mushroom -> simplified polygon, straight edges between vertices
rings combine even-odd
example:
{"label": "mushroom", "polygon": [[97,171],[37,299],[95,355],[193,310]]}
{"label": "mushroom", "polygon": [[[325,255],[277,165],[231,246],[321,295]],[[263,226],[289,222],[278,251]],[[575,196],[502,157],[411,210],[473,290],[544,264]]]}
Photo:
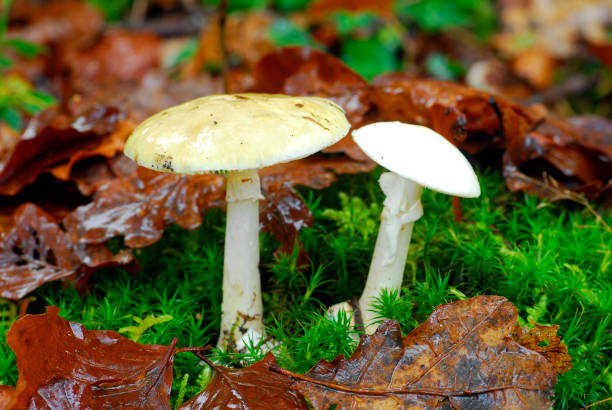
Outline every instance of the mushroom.
{"label": "mushroom", "polygon": [[[397,122],[379,122],[367,125],[353,132],[353,138],[362,150],[373,160],[390,171],[382,174],[379,180],[380,186],[386,196],[381,217],[381,222],[365,287],[359,301],[359,308],[365,331],[371,334],[376,330],[375,315],[371,308],[372,301],[379,297],[383,289],[400,290],[414,222],[423,215],[420,199],[423,187],[451,195],[470,198],[480,196],[480,187],[476,176],[470,164],[458,149],[443,137],[427,127]],[[330,310],[332,317],[341,309],[349,312],[353,310],[348,301],[334,306]]]}
{"label": "mushroom", "polygon": [[350,126],[341,107],[326,99],[315,97],[291,97],[283,95],[255,94],[233,94],[202,97],[162,111],[143,121],[128,139],[124,150],[126,155],[144,167],[156,170],[181,174],[194,174],[212,171],[225,171],[227,212],[225,240],[222,314],[219,347],[239,349],[245,346],[247,336],[258,342],[263,336],[263,311],[259,269],[259,213],[258,200],[262,199],[258,168],[305,157],[336,142],[346,134]]}

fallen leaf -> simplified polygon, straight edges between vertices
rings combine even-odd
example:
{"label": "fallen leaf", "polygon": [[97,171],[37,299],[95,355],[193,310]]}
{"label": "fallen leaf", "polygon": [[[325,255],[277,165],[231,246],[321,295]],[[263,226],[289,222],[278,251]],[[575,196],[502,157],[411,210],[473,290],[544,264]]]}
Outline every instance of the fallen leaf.
{"label": "fallen leaf", "polygon": [[[552,174],[561,188],[576,192],[583,192],[594,199],[611,190],[608,182],[612,176],[612,137],[607,133],[589,131],[583,132],[570,122],[557,119],[549,115],[542,115],[538,109],[525,107],[502,98],[455,83],[421,79],[402,75],[385,75],[372,80],[375,86],[373,98],[379,120],[396,120],[424,125],[434,129],[456,145],[473,154],[493,149],[505,152],[503,167],[508,187],[512,190],[522,189],[551,200],[560,199],[555,196],[548,196],[549,190],[535,188],[530,181],[539,181],[546,186],[549,182],[547,175]],[[529,177],[517,184],[517,171]]]}
{"label": "fallen leaf", "polygon": [[58,307],[47,307],[46,313],[41,315],[27,315],[14,322],[7,335],[7,343],[16,354],[19,377],[8,409],[36,408],[41,409],[76,408],[125,408],[170,409],[169,397],[172,380],[172,369],[174,346],[140,345],[112,331],[88,331],[83,325],[68,321],[58,316]]}
{"label": "fallen leaf", "polygon": [[80,264],[77,256],[74,252],[73,244],[65,233],[61,230],[52,217],[32,204],[24,204],[14,213],[12,227],[2,235],[0,246],[0,296],[13,299],[19,299],[44,283],[66,277],[74,273]]}
{"label": "fallen leaf", "polygon": [[514,340],[521,345],[528,349],[539,353],[549,361],[557,374],[565,373],[572,368],[572,362],[566,346],[558,335],[559,325],[549,325],[551,326],[542,325],[532,322],[533,328],[516,324],[512,334]]}
{"label": "fallen leaf", "polygon": [[552,85],[554,73],[557,63],[555,58],[546,51],[548,50],[535,47],[523,50],[516,55],[512,63],[512,67],[516,75],[528,81],[530,85],[537,89],[545,89]]}
{"label": "fallen leaf", "polygon": [[303,248],[298,235],[301,228],[306,227],[311,227],[314,221],[313,216],[310,210],[294,189],[288,186],[282,188],[266,194],[264,204],[260,206],[260,223],[262,231],[272,233],[280,245],[275,254],[282,253],[290,256],[296,244],[298,248],[297,266],[302,266],[308,263],[308,256]]}
{"label": "fallen leaf", "polygon": [[222,205],[225,194],[223,177],[219,175],[207,174],[192,176],[182,176],[174,174],[165,174],[140,168],[138,173],[132,176],[114,180],[97,191],[92,202],[76,209],[63,220],[63,224],[75,243],[88,244],[101,244],[117,236],[123,236],[125,245],[131,248],[138,248],[150,245],[160,239],[166,227],[174,222],[185,229],[194,229],[200,225],[202,212],[208,208]]}
{"label": "fallen leaf", "polygon": [[511,0],[499,1],[501,33],[493,37],[493,42],[504,54],[513,55],[524,50],[526,44],[536,46],[557,57],[568,58],[580,52],[581,39],[593,44],[601,44],[607,42],[606,27],[612,20],[609,0],[567,0],[551,8],[551,4],[544,1],[526,0],[517,1]]}
{"label": "fallen leaf", "polygon": [[33,204],[25,203],[16,210],[12,217],[12,224],[2,235],[0,242],[0,296],[11,299],[20,299],[33,290],[45,283],[68,277],[75,274],[90,272],[103,267],[132,263],[132,259],[129,251],[123,251],[117,254],[113,254],[103,245],[86,246],[73,243],[70,239],[68,234],[61,229],[54,218]]}
{"label": "fallen leaf", "polygon": [[291,388],[291,380],[280,374],[272,372],[268,369],[276,364],[276,360],[270,352],[263,359],[248,367],[241,369],[232,369],[210,363],[215,370],[216,374],[205,390],[182,405],[179,410],[220,409],[229,408],[247,410],[267,410],[271,408],[286,409],[309,409],[301,394]]}
{"label": "fallen leaf", "polygon": [[[268,34],[268,29],[274,21],[274,15],[267,11],[252,11],[248,13],[232,13],[226,16],[225,39],[227,53],[240,58],[242,67],[250,68],[265,54],[273,50],[274,46]],[[199,38],[199,43],[194,57],[181,68],[182,75],[186,78],[194,78],[208,68],[215,67],[219,68],[222,61],[222,53],[220,37],[221,33],[219,15],[211,16],[210,22],[202,31]]]}
{"label": "fallen leaf", "polygon": [[15,389],[11,386],[0,385],[0,408],[7,409],[10,402],[14,394]]}
{"label": "fallen leaf", "polygon": [[286,47],[267,54],[261,58],[253,69],[254,84],[251,89],[253,92],[280,93],[292,95],[315,95],[329,98],[341,106],[345,111],[350,122],[353,126],[363,121],[363,116],[370,108],[369,94],[366,81],[358,74],[336,57],[313,48],[305,47]]}
{"label": "fallen leaf", "polygon": [[72,42],[81,45],[90,44],[102,29],[104,24],[104,20],[101,14],[92,6],[84,2],[72,0],[57,0],[39,4],[28,4],[19,17],[27,23],[25,28],[9,30],[8,37],[19,38],[33,43],[46,45]]}
{"label": "fallen leaf", "polygon": [[384,321],[374,335],[365,335],[351,357],[346,360],[342,355],[331,362],[322,360],[304,376],[294,375],[295,382],[292,387],[303,393],[316,409],[325,409],[335,404],[340,408],[405,408],[420,409],[444,407],[459,409],[490,408],[513,408],[518,409],[549,408],[556,378],[552,365],[540,354],[529,350],[512,340],[511,333],[517,318],[516,308],[505,298],[497,296],[480,296],[473,298],[439,306],[426,321],[402,339],[399,325],[392,321]]}
{"label": "fallen leaf", "polygon": [[122,151],[123,141],[130,126],[124,123],[117,129],[117,124],[121,116],[117,109],[105,106],[98,106],[82,114],[73,115],[61,113],[54,110],[48,110],[33,118],[23,132],[21,137],[9,155],[0,165],[0,195],[14,195],[27,185],[33,183],[42,172],[55,172],[58,176],[66,177],[76,160],[98,155],[106,155],[111,157],[118,151]]}
{"label": "fallen leaf", "polygon": [[[128,31],[115,29],[107,32],[90,48],[83,50],[71,47],[57,57],[62,60],[57,63],[62,65],[63,69],[68,71],[71,77],[70,82],[90,82],[95,87],[100,87],[100,83],[109,82],[110,80],[131,81],[139,80],[149,71],[159,67],[161,58],[161,39],[157,36],[148,32]],[[87,85],[80,88],[87,88]]]}
{"label": "fallen leaf", "polygon": [[309,4],[307,11],[311,18],[318,18],[339,11],[347,11],[355,13],[366,12],[371,12],[386,16],[392,16],[394,9],[394,1],[388,0],[379,0],[374,2],[367,0],[315,0]]}

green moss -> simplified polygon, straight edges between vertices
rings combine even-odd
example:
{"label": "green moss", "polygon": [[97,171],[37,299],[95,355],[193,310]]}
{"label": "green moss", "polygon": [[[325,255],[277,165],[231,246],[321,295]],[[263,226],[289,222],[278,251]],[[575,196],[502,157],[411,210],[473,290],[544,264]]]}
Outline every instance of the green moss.
{"label": "green moss", "polygon": [[[462,201],[465,218],[459,225],[453,219],[450,197],[425,190],[422,200],[425,214],[415,225],[402,291],[381,296],[379,313],[398,319],[405,333],[425,319],[438,304],[486,293],[505,296],[516,305],[523,321],[530,317],[540,322],[560,324],[560,333],[573,358],[574,369],[560,377],[555,389],[556,408],[579,408],[610,396],[612,389],[610,317],[612,310],[612,237],[585,208],[569,203],[549,203],[521,193],[508,193],[499,172],[480,173],[483,194],[480,198]],[[383,196],[377,185],[378,170],[370,174],[342,177],[332,188],[321,191],[299,190],[316,217],[314,226],[301,232],[300,239],[311,258],[311,266],[297,267],[295,254],[276,258],[271,255],[278,245],[270,235],[262,235],[262,273],[266,321],[270,334],[282,343],[275,351],[281,365],[292,370],[304,372],[321,358],[331,359],[338,354],[350,354],[355,345],[346,317],[334,322],[325,318],[325,306],[359,296],[364,284],[376,236],[375,229]],[[179,346],[203,346],[216,341],[220,316],[224,212],[212,209],[206,216],[202,228],[190,232],[172,226],[157,244],[136,252],[143,271],[135,276],[117,268],[98,272],[92,283],[90,294],[83,299],[73,290],[50,284],[35,292],[30,312],[42,312],[46,303],[60,306],[62,316],[85,324],[88,329],[120,329],[134,324],[132,317],[171,315],[173,319],[146,329],[138,342],[169,344],[174,336],[179,339]],[[195,395],[209,379],[210,373],[193,354],[181,354],[176,357],[173,401],[177,398],[182,380],[186,380],[185,399]],[[14,355],[3,341],[0,345],[0,382],[14,384],[17,378]],[[261,347],[254,346],[249,354],[238,357],[217,352],[218,361],[243,365],[264,355]],[[0,324],[0,334],[8,330],[7,322]],[[611,214],[603,214],[607,223],[612,224]]]}

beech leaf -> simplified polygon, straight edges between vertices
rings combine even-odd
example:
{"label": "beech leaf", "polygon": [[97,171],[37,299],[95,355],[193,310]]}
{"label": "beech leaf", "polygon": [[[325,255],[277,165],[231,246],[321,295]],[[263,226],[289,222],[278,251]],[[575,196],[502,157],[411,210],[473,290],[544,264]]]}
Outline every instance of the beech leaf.
{"label": "beech leaf", "polygon": [[233,369],[209,363],[217,372],[205,390],[182,405],[179,410],[222,409],[230,408],[234,409],[267,410],[272,408],[285,409],[309,409],[302,395],[291,388],[291,379],[281,374],[270,372],[270,366],[276,366],[276,358],[269,352],[263,359],[252,365],[243,369]]}
{"label": "beech leaf", "polygon": [[12,299],[20,299],[28,293],[45,283],[74,275],[78,273],[88,275],[94,270],[104,267],[129,264],[133,261],[129,251],[124,251],[114,254],[103,245],[96,245],[76,244],[70,240],[69,235],[61,229],[53,217],[32,203],[25,203],[16,209],[12,217],[12,223],[2,235],[0,239],[0,297]]}
{"label": "beech leaf", "polygon": [[113,331],[88,331],[83,325],[66,320],[58,316],[58,307],[47,307],[46,313],[41,315],[25,315],[12,325],[7,335],[8,344],[16,354],[19,378],[7,409],[35,408],[40,409],[76,408],[125,408],[170,409],[169,397],[172,380],[172,369],[174,346],[144,345],[133,342]]}

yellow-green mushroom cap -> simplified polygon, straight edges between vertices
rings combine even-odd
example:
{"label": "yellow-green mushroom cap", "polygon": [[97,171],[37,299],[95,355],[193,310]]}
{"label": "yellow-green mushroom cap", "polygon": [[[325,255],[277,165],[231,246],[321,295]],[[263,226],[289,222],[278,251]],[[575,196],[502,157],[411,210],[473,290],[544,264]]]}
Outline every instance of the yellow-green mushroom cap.
{"label": "yellow-green mushroom cap", "polygon": [[152,116],[141,123],[127,140],[124,150],[125,154],[142,166],[156,170],[185,174],[193,174],[211,171],[226,171],[254,169],[305,157],[340,140],[348,131],[350,127],[343,110],[338,105],[327,99],[316,97],[295,97],[283,95],[257,94],[234,94],[205,96],[167,109]]}

